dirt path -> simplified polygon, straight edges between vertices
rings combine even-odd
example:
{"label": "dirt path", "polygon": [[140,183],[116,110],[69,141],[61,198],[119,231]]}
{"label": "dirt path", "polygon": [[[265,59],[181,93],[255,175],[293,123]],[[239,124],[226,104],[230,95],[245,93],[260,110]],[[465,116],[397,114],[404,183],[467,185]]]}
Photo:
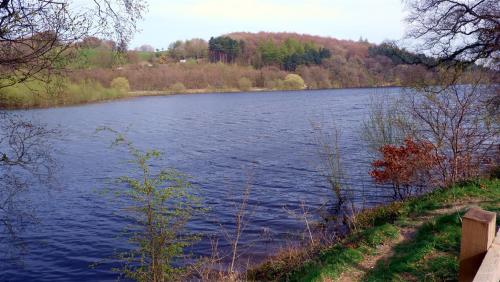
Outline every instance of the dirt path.
{"label": "dirt path", "polygon": [[356,281],[360,281],[365,274],[376,266],[379,261],[386,261],[393,256],[394,252],[393,248],[403,242],[411,240],[415,235],[418,229],[426,222],[437,216],[458,212],[467,208],[478,205],[483,202],[476,200],[471,200],[473,201],[462,202],[450,205],[450,207],[438,209],[429,212],[422,216],[418,217],[413,220],[411,225],[403,228],[399,226],[400,235],[398,238],[378,247],[375,252],[375,254],[365,256],[363,260],[357,265],[344,272],[337,281],[343,282]]}
{"label": "dirt path", "polygon": [[386,244],[380,246],[376,249],[375,254],[366,256],[359,264],[352,268],[347,271],[345,271],[337,281],[344,282],[356,281],[360,281],[363,276],[369,271],[374,268],[379,261],[385,261],[390,258],[393,254],[393,247],[403,242],[411,239],[415,234],[418,228],[416,227],[412,227],[400,229],[400,236],[396,239],[391,241]]}

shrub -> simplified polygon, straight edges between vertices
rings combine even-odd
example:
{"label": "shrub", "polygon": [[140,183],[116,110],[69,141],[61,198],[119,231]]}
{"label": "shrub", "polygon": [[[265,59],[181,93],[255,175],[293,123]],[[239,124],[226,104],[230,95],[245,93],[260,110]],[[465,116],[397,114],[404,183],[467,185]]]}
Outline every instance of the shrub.
{"label": "shrub", "polygon": [[180,260],[186,258],[185,249],[198,240],[198,236],[186,234],[185,229],[193,216],[203,210],[201,204],[201,199],[195,196],[195,191],[185,175],[173,169],[165,169],[158,167],[156,162],[161,159],[161,152],[154,150],[143,151],[138,149],[123,135],[108,128],[99,128],[98,131],[110,131],[117,134],[113,144],[123,146],[131,156],[130,162],[136,168],[130,173],[134,176],[123,176],[118,178],[118,182],[126,186],[125,190],[118,190],[115,194],[126,200],[131,205],[123,208],[130,215],[136,225],[132,228],[125,229],[125,233],[130,235],[130,241],[133,245],[133,249],[120,254],[118,258],[122,261],[124,267],[115,270],[136,281],[181,281],[181,277],[186,274],[186,268],[176,265]]}
{"label": "shrub", "polygon": [[380,148],[382,155],[382,159],[374,161],[372,164],[373,169],[370,174],[376,183],[383,184],[391,184],[394,189],[394,196],[401,199],[411,195],[411,188],[415,187],[420,188],[427,186],[432,180],[432,172],[439,162],[441,158],[435,153],[434,148],[430,142],[422,141],[415,141],[409,138],[405,138],[403,146],[385,145]]}
{"label": "shrub", "polygon": [[281,79],[276,79],[272,80],[266,80],[264,86],[265,88],[275,90],[284,90],[286,89],[284,83],[285,82]]}
{"label": "shrub", "polygon": [[273,80],[265,80],[264,83],[264,87],[268,89],[275,89],[276,87],[276,82]]}
{"label": "shrub", "polygon": [[177,82],[170,86],[170,91],[173,93],[182,93],[186,92],[186,88],[184,84],[180,82]]}
{"label": "shrub", "polygon": [[121,92],[128,92],[130,91],[130,87],[129,82],[126,78],[122,77],[116,77],[118,78],[114,78],[111,82],[111,86],[112,88],[120,91]]}
{"label": "shrub", "polygon": [[304,80],[299,75],[295,74],[289,74],[285,77],[284,84],[284,88],[287,90],[297,90],[304,89],[305,85]]}
{"label": "shrub", "polygon": [[238,88],[243,91],[247,91],[251,89],[252,85],[252,84],[251,80],[245,77],[243,77],[238,80]]}

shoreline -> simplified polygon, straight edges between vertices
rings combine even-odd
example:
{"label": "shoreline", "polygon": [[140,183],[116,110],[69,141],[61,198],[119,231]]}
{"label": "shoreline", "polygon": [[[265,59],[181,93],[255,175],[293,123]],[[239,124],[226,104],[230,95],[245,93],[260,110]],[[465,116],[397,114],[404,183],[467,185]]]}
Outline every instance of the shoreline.
{"label": "shoreline", "polygon": [[[315,281],[336,281],[344,277],[359,278],[364,277],[377,278],[384,277],[388,273],[395,276],[407,273],[387,262],[396,261],[407,263],[414,263],[408,258],[413,258],[411,251],[403,256],[393,255],[405,249],[397,249],[402,245],[419,247],[428,242],[419,235],[429,226],[438,226],[432,230],[441,229],[442,234],[449,233],[448,238],[455,238],[449,244],[456,249],[460,247],[459,236],[461,232],[459,217],[463,215],[468,208],[475,206],[479,206],[493,212],[500,212],[500,203],[494,200],[500,199],[500,180],[493,176],[462,184],[457,184],[444,188],[438,188],[425,194],[400,201],[395,201],[362,210],[351,219],[357,227],[340,237],[336,241],[316,244],[306,243],[300,246],[285,248],[268,257],[263,263],[251,266],[243,274],[252,281],[268,280]],[[444,271],[449,275],[458,275],[455,271],[455,262],[458,268],[458,255],[451,249],[441,251],[441,256],[453,259]],[[440,278],[441,273],[428,267],[427,272]],[[419,264],[425,264],[428,258],[425,254],[418,258]],[[451,217],[455,219],[442,225],[433,225]],[[439,240],[439,234],[431,234],[429,241]],[[368,263],[370,267],[359,269],[359,265]],[[445,229],[455,223],[454,229]],[[387,263],[378,264],[381,260]],[[430,243],[429,247],[436,246]]]}
{"label": "shoreline", "polygon": [[255,87],[248,90],[241,90],[236,88],[218,89],[211,89],[207,88],[203,89],[188,89],[183,92],[172,92],[168,91],[152,90],[130,91],[129,93],[134,94],[129,97],[132,98],[139,97],[162,96],[180,95],[193,94],[220,94],[243,93],[251,93],[274,92],[290,92],[313,91],[336,90],[374,89],[399,88],[403,88],[406,86],[369,86],[363,87],[358,87],[329,88],[309,89],[306,88],[302,89],[279,89],[259,88]]}
{"label": "shoreline", "polygon": [[246,93],[251,94],[255,93],[278,92],[297,92],[314,91],[337,90],[374,89],[401,88],[406,86],[368,86],[364,87],[350,87],[338,88],[306,89],[285,90],[262,88],[252,88],[248,90],[241,90],[237,88],[217,89],[203,88],[205,89],[187,89],[182,92],[176,92],[157,90],[149,90],[129,91],[126,95],[119,97],[108,99],[86,101],[78,103],[58,104],[45,106],[11,107],[4,107],[0,106],[0,111],[14,111],[23,110],[46,109],[79,106],[90,104],[106,103],[116,101],[146,97],[169,96],[188,95],[211,94],[229,94]]}

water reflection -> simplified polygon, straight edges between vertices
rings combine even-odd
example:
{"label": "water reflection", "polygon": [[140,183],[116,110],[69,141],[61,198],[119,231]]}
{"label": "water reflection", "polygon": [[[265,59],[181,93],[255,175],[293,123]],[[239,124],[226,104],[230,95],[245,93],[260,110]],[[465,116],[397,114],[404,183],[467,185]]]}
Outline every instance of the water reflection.
{"label": "water reflection", "polygon": [[22,237],[22,232],[28,227],[38,222],[34,206],[27,196],[31,189],[41,189],[48,186],[53,174],[56,164],[52,156],[52,148],[48,141],[57,135],[57,130],[49,129],[43,124],[23,118],[16,114],[5,112],[0,112],[0,243],[4,247],[0,255],[2,260],[22,263],[22,256],[26,251],[26,246]]}

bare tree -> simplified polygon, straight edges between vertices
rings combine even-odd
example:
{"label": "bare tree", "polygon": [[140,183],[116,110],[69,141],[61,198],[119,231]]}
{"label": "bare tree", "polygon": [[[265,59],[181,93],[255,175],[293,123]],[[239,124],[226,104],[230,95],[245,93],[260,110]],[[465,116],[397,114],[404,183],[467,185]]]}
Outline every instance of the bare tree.
{"label": "bare tree", "polygon": [[371,153],[378,156],[380,153],[380,148],[385,145],[397,145],[402,144],[405,137],[408,133],[404,131],[414,127],[408,125],[409,121],[405,118],[405,114],[400,107],[400,98],[389,97],[384,95],[375,95],[370,98],[369,111],[367,119],[363,122],[361,136],[360,136],[367,145]]}
{"label": "bare tree", "polygon": [[[403,105],[404,110],[412,121],[410,124],[415,127],[411,130],[415,140],[428,141],[433,144],[437,156],[441,156],[439,164],[440,183],[446,185],[477,176],[482,165],[490,158],[495,146],[498,146],[500,130],[498,119],[498,115],[492,115],[491,105],[494,101],[493,97],[498,94],[498,86],[489,84],[480,73],[468,73],[460,75],[467,84],[459,85],[455,84],[443,86],[426,87],[422,89],[411,89],[405,93]],[[441,77],[456,74],[449,74],[449,70],[440,74]],[[440,81],[447,81],[445,77]]]}
{"label": "bare tree", "polygon": [[315,132],[315,140],[318,146],[318,153],[321,159],[322,170],[323,174],[335,195],[336,197],[336,203],[335,205],[339,210],[345,202],[351,197],[352,192],[346,184],[345,184],[347,177],[344,170],[339,143],[341,135],[341,130],[334,124],[331,132],[325,132],[320,124],[312,124],[313,129]]}
{"label": "bare tree", "polygon": [[407,19],[409,26],[407,37],[419,40],[421,50],[439,58],[438,65],[444,63],[453,65],[459,62],[471,64],[478,62],[498,68],[498,63],[500,51],[500,6],[497,0],[404,0],[409,11]]}
{"label": "bare tree", "polygon": [[79,5],[75,1],[63,0],[0,0],[0,88],[10,86],[31,79],[45,79],[52,73],[61,69],[68,54],[68,50],[76,42],[87,36],[103,35],[115,39],[118,43],[118,48],[124,48],[136,28],[137,19],[140,19],[145,8],[145,2],[137,0],[92,0],[90,5]]}
{"label": "bare tree", "polygon": [[[499,144],[499,95],[498,78],[500,51],[500,6],[496,0],[404,0],[409,12],[407,38],[416,40],[418,49],[437,58],[433,66],[436,67],[434,81],[416,85],[405,93],[402,107],[411,120],[412,129],[411,134],[415,140],[432,142],[440,161],[439,165],[440,183],[445,185],[477,176],[481,168]],[[478,64],[487,68],[477,68]]]}
{"label": "bare tree", "polygon": [[[242,238],[247,230],[255,212],[255,206],[250,205],[251,197],[251,187],[250,180],[247,180],[244,189],[236,198],[229,196],[229,202],[234,202],[232,206],[230,205],[231,212],[235,214],[232,221],[225,223],[215,220],[219,228],[219,234],[215,234],[210,240],[212,249],[210,257],[201,258],[200,263],[192,266],[192,275],[203,281],[240,281],[246,272],[241,272],[242,269],[248,268],[250,261],[245,262],[240,258],[247,254],[252,247],[259,241],[259,239],[247,240],[243,242]],[[219,239],[229,244],[229,250],[219,250]],[[263,236],[268,235],[263,232]]]}

